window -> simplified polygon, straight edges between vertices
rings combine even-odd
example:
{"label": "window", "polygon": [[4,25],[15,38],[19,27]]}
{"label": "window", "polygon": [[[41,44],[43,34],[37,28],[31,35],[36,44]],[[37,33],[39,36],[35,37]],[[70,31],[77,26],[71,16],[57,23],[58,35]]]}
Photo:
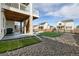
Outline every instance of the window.
{"label": "window", "polygon": [[40,25],[39,29],[43,29],[42,25],[41,27]]}
{"label": "window", "polygon": [[62,25],[60,22],[59,25]]}

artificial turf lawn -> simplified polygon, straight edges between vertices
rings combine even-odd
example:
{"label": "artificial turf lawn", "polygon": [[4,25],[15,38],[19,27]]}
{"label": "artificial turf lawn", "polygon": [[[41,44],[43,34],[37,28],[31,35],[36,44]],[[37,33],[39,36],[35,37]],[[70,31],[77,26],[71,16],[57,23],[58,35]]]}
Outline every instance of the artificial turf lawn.
{"label": "artificial turf lawn", "polygon": [[39,39],[33,36],[33,37],[24,38],[18,39],[5,40],[3,42],[1,39],[0,44],[0,53],[1,53],[14,50],[19,48],[27,46],[41,42]]}

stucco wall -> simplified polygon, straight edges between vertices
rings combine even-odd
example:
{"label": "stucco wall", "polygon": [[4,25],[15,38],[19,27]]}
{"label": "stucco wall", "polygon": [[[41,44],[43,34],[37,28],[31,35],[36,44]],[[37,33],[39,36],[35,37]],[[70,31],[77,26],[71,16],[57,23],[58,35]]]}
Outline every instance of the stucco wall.
{"label": "stucco wall", "polygon": [[65,28],[67,30],[72,30],[76,27],[74,27],[74,23],[72,22],[69,22],[65,23],[65,26],[68,27],[73,27],[69,29]]}
{"label": "stucco wall", "polygon": [[0,6],[0,40],[2,38],[1,31],[1,3]]}
{"label": "stucco wall", "polygon": [[5,19],[3,14],[5,14],[1,11],[3,11],[1,8],[2,7],[0,3],[0,40],[2,39],[5,34],[4,32],[5,26]]}
{"label": "stucco wall", "polygon": [[2,9],[2,4],[0,4],[0,40],[3,38],[6,33],[6,28],[13,28],[13,32],[14,30],[14,22],[12,21],[6,21],[6,19],[4,15],[4,13]]}
{"label": "stucco wall", "polygon": [[44,29],[47,29],[48,24],[46,22],[44,25]]}
{"label": "stucco wall", "polygon": [[14,33],[15,30],[14,25],[15,24],[14,21],[6,21],[6,30],[8,28],[12,28]]}

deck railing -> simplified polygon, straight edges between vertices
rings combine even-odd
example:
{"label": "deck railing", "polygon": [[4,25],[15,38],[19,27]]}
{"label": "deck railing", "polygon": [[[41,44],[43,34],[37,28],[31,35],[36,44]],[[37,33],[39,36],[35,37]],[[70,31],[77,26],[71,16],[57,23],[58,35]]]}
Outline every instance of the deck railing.
{"label": "deck railing", "polygon": [[[5,3],[6,6],[7,4],[7,6],[15,8],[23,11],[31,13],[30,12],[30,6],[28,4],[27,6],[21,3]],[[35,9],[34,8],[32,13],[37,16],[39,16],[39,14],[38,10]]]}

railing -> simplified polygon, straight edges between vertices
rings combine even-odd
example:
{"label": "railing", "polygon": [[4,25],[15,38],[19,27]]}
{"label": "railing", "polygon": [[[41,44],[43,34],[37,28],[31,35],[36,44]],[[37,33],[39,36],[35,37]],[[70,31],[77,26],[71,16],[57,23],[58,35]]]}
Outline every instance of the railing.
{"label": "railing", "polygon": [[23,4],[20,4],[20,10],[21,10],[25,11],[30,12],[30,8],[29,5],[27,6]]}
{"label": "railing", "polygon": [[35,9],[33,9],[33,14],[39,16],[39,11],[38,11]]}
{"label": "railing", "polygon": [[[21,4],[17,3],[5,3],[6,6],[7,4],[7,6],[15,8],[23,11],[31,13],[30,12],[30,6],[29,5],[27,6],[23,4],[19,3]],[[39,16],[39,12],[37,10],[33,9],[33,15],[35,15]]]}
{"label": "railing", "polygon": [[18,9],[19,8],[19,4],[15,3],[6,3],[4,4],[10,7],[13,7]]}

